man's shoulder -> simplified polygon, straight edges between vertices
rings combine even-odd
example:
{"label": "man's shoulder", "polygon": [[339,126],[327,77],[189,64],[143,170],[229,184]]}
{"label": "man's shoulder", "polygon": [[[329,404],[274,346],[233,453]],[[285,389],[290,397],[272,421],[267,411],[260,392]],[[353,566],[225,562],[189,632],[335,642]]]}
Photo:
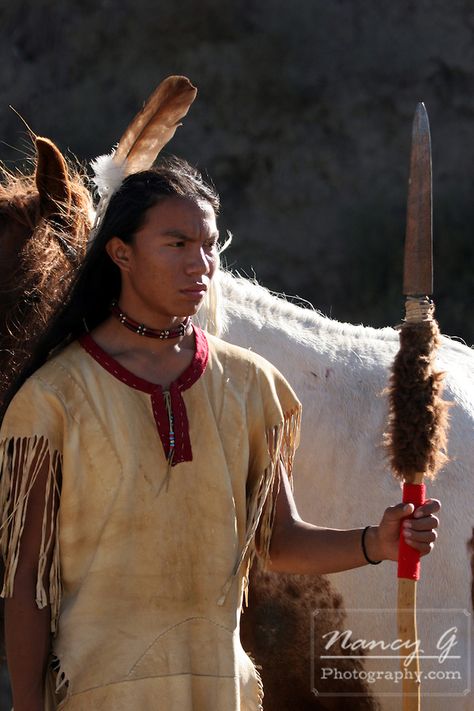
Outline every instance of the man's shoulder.
{"label": "man's shoulder", "polygon": [[47,389],[56,390],[62,390],[66,384],[70,381],[74,374],[86,367],[88,359],[84,350],[78,341],[75,341],[70,344],[58,352],[52,354],[44,364],[31,376],[30,380]]}
{"label": "man's shoulder", "polygon": [[50,438],[54,436],[59,423],[67,417],[68,403],[74,396],[75,387],[74,380],[71,376],[71,365],[79,356],[78,349],[82,350],[79,344],[73,343],[52,357],[26,380],[15,394],[9,405],[2,424],[2,431],[27,436],[29,431],[33,433],[44,433]]}
{"label": "man's shoulder", "polygon": [[233,383],[234,387],[254,387],[260,390],[287,393],[297,401],[296,395],[285,376],[269,361],[259,354],[249,349],[228,342],[214,336],[208,335],[209,349],[209,362],[211,371],[217,371],[219,377],[224,376],[229,383]]}
{"label": "man's shoulder", "polygon": [[244,367],[253,366],[258,370],[268,370],[272,372],[276,370],[272,364],[262,356],[253,351],[251,348],[246,348],[226,341],[218,337],[205,333],[209,344],[209,351],[212,359],[219,360],[225,360],[230,364],[240,365]]}

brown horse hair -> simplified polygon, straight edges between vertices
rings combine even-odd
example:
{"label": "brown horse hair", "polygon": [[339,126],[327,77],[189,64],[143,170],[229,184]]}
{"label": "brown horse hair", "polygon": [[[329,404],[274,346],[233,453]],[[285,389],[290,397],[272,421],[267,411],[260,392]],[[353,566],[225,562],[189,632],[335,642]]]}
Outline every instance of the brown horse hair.
{"label": "brown horse hair", "polygon": [[[1,344],[0,359],[0,393],[8,392],[28,360],[35,345],[67,292],[72,279],[83,259],[92,220],[92,200],[86,184],[85,174],[80,165],[67,160],[68,204],[55,203],[55,212],[45,210],[38,191],[34,166],[30,172],[9,171],[4,165],[0,165],[0,228],[2,235],[2,251],[10,251],[12,258],[9,264],[3,263],[0,290],[1,305],[0,312]],[[6,245],[8,238],[15,243]]]}

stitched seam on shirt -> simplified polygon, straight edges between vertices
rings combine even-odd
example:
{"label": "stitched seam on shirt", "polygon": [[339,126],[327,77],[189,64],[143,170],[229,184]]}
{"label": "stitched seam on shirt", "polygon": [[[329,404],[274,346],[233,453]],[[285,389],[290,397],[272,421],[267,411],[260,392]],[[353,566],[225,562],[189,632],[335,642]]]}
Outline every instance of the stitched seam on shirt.
{"label": "stitched seam on shirt", "polygon": [[129,677],[142,660],[156,643],[161,638],[182,625],[195,620],[204,621],[209,623],[215,627],[219,628],[232,635],[233,631],[221,624],[215,622],[209,618],[200,616],[194,616],[183,620],[168,628],[155,637],[151,643],[133,665],[130,669],[125,678]]}
{"label": "stitched seam on shirt", "polygon": [[[229,389],[225,377],[229,355],[225,351],[224,356],[223,372],[224,378],[224,389],[221,406],[218,419],[218,427],[221,428],[223,424],[222,422],[223,414],[228,396]],[[251,360],[247,360],[246,364],[246,368],[243,385],[245,389],[245,399],[248,400],[248,392],[249,372],[251,364]],[[240,441],[239,436],[235,436],[234,441],[234,452],[238,453],[240,449]],[[242,421],[239,432],[235,435],[240,435],[245,426],[245,422]]]}
{"label": "stitched seam on shirt", "polygon": [[[123,474],[121,461],[118,452],[109,435],[105,424],[94,406],[92,400],[87,396],[87,392],[81,385],[61,363],[57,367],[63,371],[64,376],[68,378],[80,393],[84,402],[94,417],[100,428],[101,434],[108,443],[115,456],[117,464]],[[80,425],[80,421],[67,404],[61,391],[58,387],[49,382],[44,380],[41,376],[33,376],[57,396],[64,408],[69,418],[78,425]]]}
{"label": "stitched seam on shirt", "polygon": [[[105,684],[89,687],[88,688],[78,692],[72,693],[68,696],[68,699],[99,689],[103,689],[117,685],[127,683],[136,683],[146,679],[181,677],[185,676],[218,679],[233,679],[237,680],[241,678],[240,675],[204,674],[200,674],[193,672],[177,672],[179,673],[158,674],[150,675],[137,679],[130,679],[126,678]],[[58,708],[67,708],[67,706],[60,705]]]}

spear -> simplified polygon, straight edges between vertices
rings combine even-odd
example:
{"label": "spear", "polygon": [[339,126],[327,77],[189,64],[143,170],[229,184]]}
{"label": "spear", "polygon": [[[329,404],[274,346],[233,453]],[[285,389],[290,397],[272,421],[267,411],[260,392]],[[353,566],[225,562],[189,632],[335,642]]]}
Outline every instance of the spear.
{"label": "spear", "polygon": [[[436,369],[435,359],[440,340],[439,328],[434,318],[434,305],[430,297],[433,291],[432,246],[432,199],[431,144],[428,116],[423,103],[419,103],[416,110],[413,125],[408,195],[404,269],[405,318],[400,328],[400,348],[393,365],[389,391],[390,411],[387,438],[391,466],[395,476],[403,481],[403,502],[420,506],[425,500],[424,478],[433,479],[439,469],[446,462],[447,420],[448,404],[441,399],[443,374]],[[419,648],[416,620],[416,598],[417,582],[420,577],[420,555],[400,537],[398,572],[398,637],[405,643],[402,654],[403,688],[403,711],[416,711],[420,709],[421,690],[418,653],[410,657],[410,653]]]}

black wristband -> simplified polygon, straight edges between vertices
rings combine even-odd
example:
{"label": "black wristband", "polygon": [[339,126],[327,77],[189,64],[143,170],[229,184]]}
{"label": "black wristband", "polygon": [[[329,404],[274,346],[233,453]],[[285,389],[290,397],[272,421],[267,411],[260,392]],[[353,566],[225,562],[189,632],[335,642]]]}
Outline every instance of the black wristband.
{"label": "black wristband", "polygon": [[370,559],[367,553],[366,547],[365,544],[365,537],[368,530],[372,526],[367,526],[363,529],[361,537],[361,545],[364,556],[367,562],[372,565],[377,565],[381,563],[382,562],[381,560],[377,561],[374,561]]}

